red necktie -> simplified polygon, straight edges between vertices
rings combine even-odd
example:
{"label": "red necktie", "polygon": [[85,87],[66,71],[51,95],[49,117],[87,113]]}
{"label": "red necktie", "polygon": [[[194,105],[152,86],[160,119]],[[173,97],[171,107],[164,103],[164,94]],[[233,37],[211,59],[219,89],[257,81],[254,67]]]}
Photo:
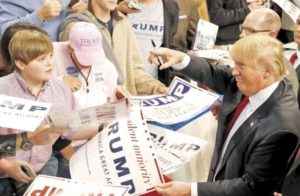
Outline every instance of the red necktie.
{"label": "red necktie", "polygon": [[300,147],[299,147],[297,152],[295,160],[296,160],[300,158]]}
{"label": "red necktie", "polygon": [[240,114],[246,106],[247,105],[249,101],[249,97],[247,96],[245,96],[241,101],[237,107],[229,123],[228,122],[228,126],[224,129],[223,137],[223,141],[225,141],[230,132],[230,131]]}
{"label": "red necktie", "polygon": [[294,64],[296,60],[298,57],[297,58],[297,54],[295,51],[295,54],[294,52],[290,58],[290,62],[294,67]]}

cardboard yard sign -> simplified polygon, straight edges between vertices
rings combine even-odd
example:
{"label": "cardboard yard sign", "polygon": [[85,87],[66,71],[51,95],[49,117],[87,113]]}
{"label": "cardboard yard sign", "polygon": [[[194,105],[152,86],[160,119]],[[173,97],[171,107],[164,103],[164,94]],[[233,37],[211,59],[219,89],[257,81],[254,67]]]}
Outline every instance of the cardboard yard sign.
{"label": "cardboard yard sign", "polygon": [[74,180],[42,175],[38,175],[29,187],[23,196],[113,196],[125,196],[128,190],[128,187],[120,186],[115,186],[105,185],[93,183],[88,183],[80,181],[76,181]]}
{"label": "cardboard yard sign", "polygon": [[150,135],[146,123],[143,119],[139,108],[132,107],[128,118],[122,118],[117,120],[112,123],[105,129],[88,142],[73,155],[70,161],[70,168],[72,179],[94,182],[111,185],[121,185],[129,187],[128,193],[131,195],[137,195],[148,192],[153,191],[155,186],[163,183],[162,175],[158,166],[156,157]]}

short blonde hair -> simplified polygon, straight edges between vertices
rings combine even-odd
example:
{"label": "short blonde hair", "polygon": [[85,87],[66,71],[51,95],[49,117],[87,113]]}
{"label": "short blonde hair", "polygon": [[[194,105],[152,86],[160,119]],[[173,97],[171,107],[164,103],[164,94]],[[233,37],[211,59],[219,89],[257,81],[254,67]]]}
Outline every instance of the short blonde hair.
{"label": "short blonde hair", "polygon": [[286,71],[284,63],[284,57],[282,43],[276,39],[266,35],[258,34],[254,34],[245,37],[237,41],[232,48],[230,52],[231,58],[236,62],[242,62],[246,61],[254,64],[257,66],[264,66],[262,67],[272,66],[274,71],[274,76],[276,80],[281,80],[286,75]]}
{"label": "short blonde hair", "polygon": [[46,35],[36,30],[22,30],[18,32],[12,37],[12,38],[9,44],[9,52],[12,64],[15,66],[15,61],[18,60],[22,61],[23,63],[27,64],[33,60],[41,55],[47,54],[53,52],[53,47],[51,39]]}

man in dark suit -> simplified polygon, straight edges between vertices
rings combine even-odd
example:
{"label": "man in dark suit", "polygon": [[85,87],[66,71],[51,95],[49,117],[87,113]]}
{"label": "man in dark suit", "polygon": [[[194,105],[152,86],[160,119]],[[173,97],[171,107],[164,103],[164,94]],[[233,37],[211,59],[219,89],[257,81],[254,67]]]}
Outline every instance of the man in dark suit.
{"label": "man in dark suit", "polygon": [[216,45],[225,45],[232,44],[239,39],[240,32],[239,28],[248,13],[256,9],[264,7],[262,6],[263,0],[248,0],[250,1],[244,0],[208,0],[207,3],[209,15],[211,22],[219,26],[219,29],[216,41]]}
{"label": "man in dark suit", "polygon": [[[224,95],[223,102],[220,113],[215,147],[209,173],[208,182],[194,183],[172,182],[160,185],[157,190],[160,194],[173,196],[180,195],[221,196],[272,196],[273,192],[280,189],[284,176],[287,171],[291,155],[295,153],[300,130],[300,112],[297,107],[297,100],[292,91],[291,84],[284,79],[285,71],[283,60],[283,51],[281,43],[275,39],[265,35],[250,35],[236,42],[231,51],[231,56],[235,63],[234,69],[224,66],[213,65],[200,58],[188,56],[180,52],[163,48],[153,51],[150,56],[150,60],[157,64],[157,56],[161,56],[164,62],[161,69],[171,66],[194,80],[201,82],[217,92]],[[241,99],[245,109],[241,109]],[[249,97],[249,102],[245,101]]]}

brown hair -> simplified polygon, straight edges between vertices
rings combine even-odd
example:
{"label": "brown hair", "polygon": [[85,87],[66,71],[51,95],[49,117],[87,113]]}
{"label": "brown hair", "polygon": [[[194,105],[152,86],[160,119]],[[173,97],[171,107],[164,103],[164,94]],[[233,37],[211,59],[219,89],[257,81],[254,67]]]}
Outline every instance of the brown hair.
{"label": "brown hair", "polygon": [[12,64],[16,67],[15,65],[15,61],[18,60],[22,61],[23,63],[27,64],[36,58],[44,54],[49,54],[47,53],[53,52],[53,47],[51,39],[46,35],[45,34],[35,30],[21,30],[14,35],[9,44],[9,52]]}
{"label": "brown hair", "polygon": [[[34,25],[29,23],[25,23],[17,22],[8,27],[4,32],[0,41],[0,60],[1,58],[0,73],[2,70],[2,74],[5,75],[6,75],[14,71],[14,66],[13,66],[10,58],[8,46],[9,46],[10,41],[14,35],[16,33],[21,30],[36,30],[47,35],[47,33],[38,27]],[[0,76],[1,78],[1,74]]]}

